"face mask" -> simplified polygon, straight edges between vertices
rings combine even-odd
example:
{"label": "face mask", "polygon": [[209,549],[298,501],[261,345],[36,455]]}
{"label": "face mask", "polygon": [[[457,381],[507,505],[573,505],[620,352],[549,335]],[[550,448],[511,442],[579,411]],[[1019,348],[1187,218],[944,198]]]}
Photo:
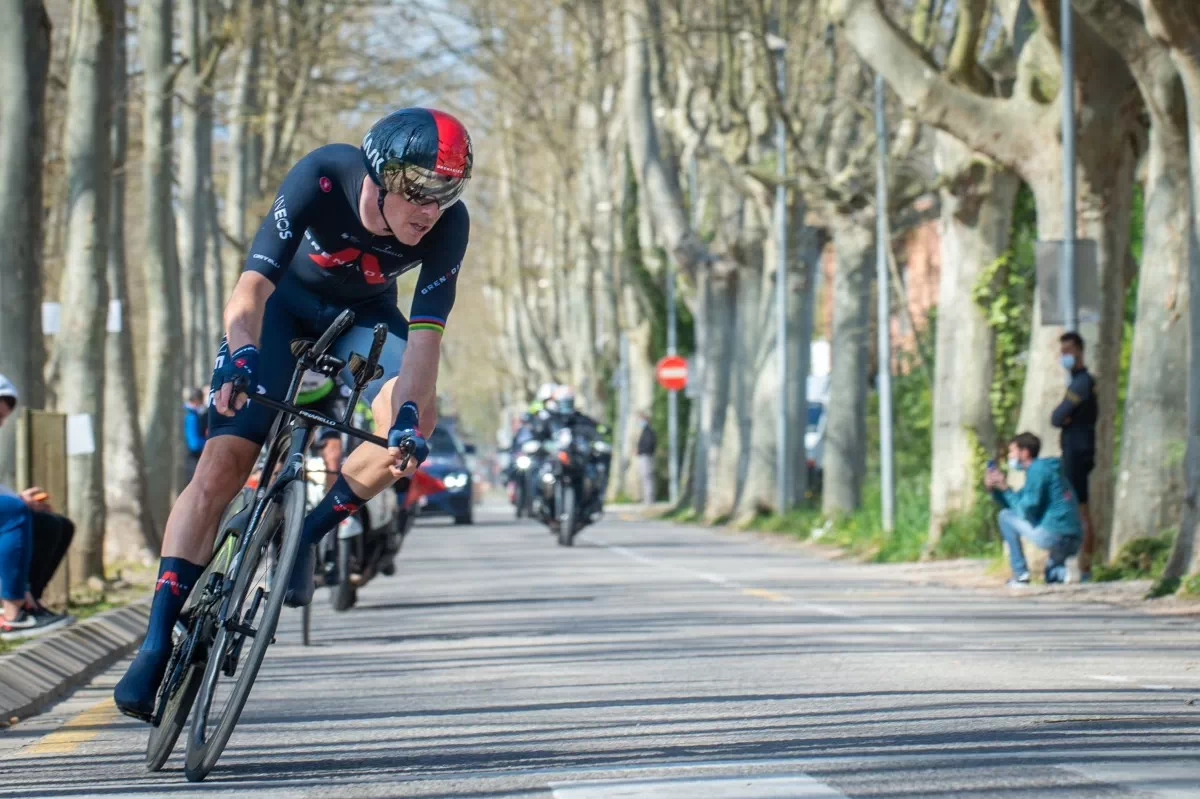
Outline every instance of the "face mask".
{"label": "face mask", "polygon": [[1064,354],[1060,356],[1060,362],[1063,368],[1069,371],[1073,370],[1076,362],[1074,354]]}
{"label": "face mask", "polygon": [[1015,471],[1020,471],[1024,469],[1018,458],[1009,458],[1008,463],[1009,469]]}

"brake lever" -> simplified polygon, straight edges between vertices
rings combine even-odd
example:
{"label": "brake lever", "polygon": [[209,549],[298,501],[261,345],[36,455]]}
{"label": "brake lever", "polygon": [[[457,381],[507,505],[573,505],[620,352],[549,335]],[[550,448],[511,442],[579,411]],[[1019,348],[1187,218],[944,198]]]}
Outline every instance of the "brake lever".
{"label": "brake lever", "polygon": [[406,470],[409,466],[415,446],[410,439],[403,439],[398,447],[403,455],[400,465],[400,471]]}

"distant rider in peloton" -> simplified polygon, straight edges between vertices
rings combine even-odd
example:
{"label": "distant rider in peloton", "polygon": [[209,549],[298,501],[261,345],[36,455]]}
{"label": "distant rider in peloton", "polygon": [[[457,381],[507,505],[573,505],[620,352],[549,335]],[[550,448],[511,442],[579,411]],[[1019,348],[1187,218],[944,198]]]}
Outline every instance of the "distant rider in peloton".
{"label": "distant rider in peloton", "polygon": [[[149,721],[172,646],[171,631],[190,592],[211,556],[218,521],[249,475],[276,413],[232,390],[234,378],[242,378],[256,391],[278,399],[285,391],[297,363],[289,348],[293,338],[317,338],[343,309],[353,309],[357,320],[331,350],[339,359],[370,351],[373,325],[386,322],[389,332],[380,361],[384,375],[369,384],[363,396],[371,403],[376,433],[387,438],[391,449],[363,444],[351,453],[328,493],[304,521],[302,546],[288,585],[287,603],[296,607],[312,601],[314,544],[363,503],[401,477],[410,475],[429,453],[425,440],[436,424],[436,388],[442,331],[454,302],[456,282],[468,243],[469,215],[459,199],[471,176],[473,156],[469,133],[458,120],[442,111],[405,107],[374,123],[359,147],[340,143],[321,147],[302,158],[287,175],[254,240],[242,274],[224,311],[227,338],[218,351],[209,400],[209,438],[193,479],[175,503],[168,520],[147,633],[140,650],[114,692],[115,705],[127,715]],[[415,268],[420,270],[408,321],[397,308],[396,277]],[[402,471],[401,442],[412,444],[413,456]]]}

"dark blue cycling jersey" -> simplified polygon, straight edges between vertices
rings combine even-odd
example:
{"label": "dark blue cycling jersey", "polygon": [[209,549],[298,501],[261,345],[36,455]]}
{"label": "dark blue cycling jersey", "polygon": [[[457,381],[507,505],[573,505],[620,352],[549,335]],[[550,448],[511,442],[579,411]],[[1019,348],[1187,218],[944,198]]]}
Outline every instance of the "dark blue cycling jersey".
{"label": "dark blue cycling jersey", "polygon": [[362,183],[367,178],[360,148],[346,144],[331,144],[316,149],[300,160],[288,173],[269,212],[255,236],[244,270],[261,273],[277,284],[294,281],[330,304],[349,305],[373,298],[396,297],[395,279],[415,267],[421,269],[410,312],[412,328],[442,329],[454,302],[457,276],[469,239],[469,214],[461,201],[449,207],[416,246],[404,245],[392,236],[376,236],[363,228],[358,209]]}

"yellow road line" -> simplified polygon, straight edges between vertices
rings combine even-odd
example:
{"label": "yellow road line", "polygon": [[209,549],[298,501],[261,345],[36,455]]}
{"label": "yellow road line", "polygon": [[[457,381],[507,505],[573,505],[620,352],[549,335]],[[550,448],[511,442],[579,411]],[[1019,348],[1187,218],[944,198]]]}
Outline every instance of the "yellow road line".
{"label": "yellow road line", "polygon": [[747,595],[779,602],[785,602],[790,601],[788,596],[770,590],[753,588],[743,589],[743,593]]}
{"label": "yellow road line", "polygon": [[106,698],[85,710],[65,723],[58,729],[30,745],[24,752],[31,755],[57,755],[71,753],[83,744],[96,738],[103,728],[120,715],[111,698]]}

